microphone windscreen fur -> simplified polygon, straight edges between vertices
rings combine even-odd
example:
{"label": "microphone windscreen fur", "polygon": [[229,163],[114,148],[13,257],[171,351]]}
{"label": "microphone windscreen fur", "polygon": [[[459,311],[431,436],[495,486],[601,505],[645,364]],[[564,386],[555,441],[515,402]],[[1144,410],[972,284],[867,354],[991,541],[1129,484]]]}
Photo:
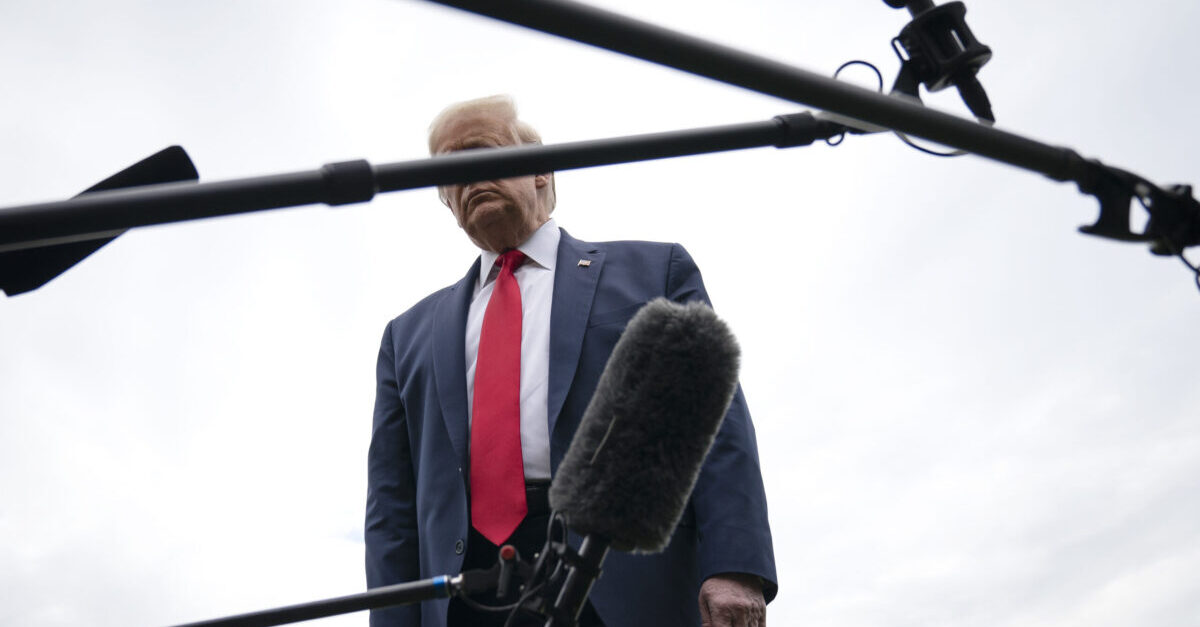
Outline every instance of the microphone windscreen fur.
{"label": "microphone windscreen fur", "polygon": [[740,351],[730,329],[703,303],[678,304],[660,297],[644,306],[631,321],[611,355],[579,427],[550,487],[550,507],[566,516],[567,527],[582,535],[597,534],[609,540],[615,550],[650,553],[664,550],[682,514],[702,466],[734,394],[737,383]]}

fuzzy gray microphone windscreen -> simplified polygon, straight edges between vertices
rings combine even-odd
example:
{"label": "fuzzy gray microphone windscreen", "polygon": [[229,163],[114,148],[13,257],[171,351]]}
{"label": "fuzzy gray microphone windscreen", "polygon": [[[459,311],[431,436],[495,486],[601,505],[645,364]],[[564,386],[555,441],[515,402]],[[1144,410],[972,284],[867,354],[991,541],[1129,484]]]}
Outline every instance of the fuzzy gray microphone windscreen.
{"label": "fuzzy gray microphone windscreen", "polygon": [[554,477],[549,493],[550,507],[566,516],[567,527],[582,535],[597,534],[609,540],[615,550],[650,553],[664,550],[682,514],[706,456],[731,401],[737,385],[740,351],[732,333],[707,305],[700,303],[679,304],[660,298],[648,303],[635,315],[615,347],[572,442]]}

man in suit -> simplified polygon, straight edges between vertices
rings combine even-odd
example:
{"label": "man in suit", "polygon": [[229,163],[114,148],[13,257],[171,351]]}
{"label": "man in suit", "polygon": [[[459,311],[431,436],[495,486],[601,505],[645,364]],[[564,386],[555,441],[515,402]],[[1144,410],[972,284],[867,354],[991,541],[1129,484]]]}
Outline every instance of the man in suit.
{"label": "man in suit", "polygon": [[[423,299],[387,325],[378,360],[376,401],[370,450],[366,537],[368,586],[375,587],[484,567],[495,561],[498,544],[514,544],[527,559],[545,540],[546,486],[566,451],[613,348],[628,320],[646,302],[661,295],[679,302],[708,300],[698,268],[680,245],[643,242],[585,243],[560,230],[550,216],[556,203],[552,173],[441,187],[438,194],[482,255],[462,280]],[[656,555],[608,554],[580,624],[614,627],[666,626],[765,627],[765,605],[777,591],[770,533],[753,427],[739,388],[702,470],[686,511],[667,549]],[[432,154],[541,142],[534,130],[518,119],[510,98],[491,97],[450,106],[431,125],[429,143]],[[370,621],[376,626],[503,625],[503,620],[456,599],[374,611]]]}

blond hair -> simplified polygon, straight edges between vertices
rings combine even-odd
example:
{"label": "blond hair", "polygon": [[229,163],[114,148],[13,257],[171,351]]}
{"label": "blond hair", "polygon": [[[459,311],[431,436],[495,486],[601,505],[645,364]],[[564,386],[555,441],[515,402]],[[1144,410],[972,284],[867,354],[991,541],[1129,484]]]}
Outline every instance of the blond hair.
{"label": "blond hair", "polygon": [[[514,139],[518,144],[542,144],[540,134],[529,124],[519,119],[515,102],[511,96],[500,94],[451,104],[442,110],[430,125],[428,135],[429,153],[435,154],[437,145],[441,142],[441,133],[451,120],[460,117],[479,115],[493,116],[506,121],[512,130]],[[556,200],[553,172],[549,172],[550,184],[546,188],[546,210],[551,211],[555,208]],[[439,187],[439,196],[445,200]]]}

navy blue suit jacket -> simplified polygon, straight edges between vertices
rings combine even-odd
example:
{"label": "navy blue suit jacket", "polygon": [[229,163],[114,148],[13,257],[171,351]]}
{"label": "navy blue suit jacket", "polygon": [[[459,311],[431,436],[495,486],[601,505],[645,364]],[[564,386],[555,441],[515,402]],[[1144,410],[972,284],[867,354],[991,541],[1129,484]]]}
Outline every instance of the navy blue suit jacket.
{"label": "navy blue suit jacket", "polygon": [[[388,324],[379,354],[373,428],[368,458],[369,474],[365,534],[368,587],[375,587],[460,572],[468,529],[467,465],[469,436],[464,339],[467,314],[478,270],[478,261],[461,281],[427,297]],[[753,428],[740,387],[705,463],[682,520],[665,552],[651,556],[610,552],[589,598],[609,627],[699,626],[697,599],[702,580],[722,572],[748,572],[763,578],[768,601],[777,590],[771,538]],[[629,319],[646,302],[661,295],[679,302],[708,301],[699,270],[681,245],[642,242],[586,243],[563,232],[560,240],[551,313],[548,409],[552,473],[561,462],[610,354]],[[372,612],[372,626],[445,627],[448,601],[444,600]]]}

